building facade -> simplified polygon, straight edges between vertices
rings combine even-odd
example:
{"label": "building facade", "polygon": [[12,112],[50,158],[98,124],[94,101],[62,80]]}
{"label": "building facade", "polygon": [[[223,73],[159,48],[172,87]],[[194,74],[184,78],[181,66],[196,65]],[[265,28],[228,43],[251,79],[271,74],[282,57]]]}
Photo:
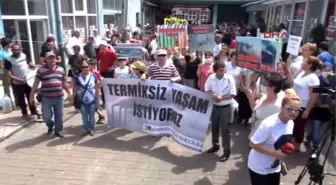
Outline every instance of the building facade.
{"label": "building facade", "polygon": [[263,0],[257,1],[255,5],[259,3],[265,7],[265,21],[267,25],[267,31],[274,31],[280,23],[284,23],[286,26],[290,34],[303,37],[304,40],[308,38],[309,32],[318,24],[323,24],[327,28],[331,25],[335,24],[336,8],[335,0]]}
{"label": "building facade", "polygon": [[137,23],[141,23],[141,1],[137,0],[47,0],[1,0],[0,3],[4,35],[12,39],[16,43],[21,45],[25,54],[30,57],[33,62],[39,62],[39,57],[40,49],[48,34],[55,34],[58,44],[65,44],[68,38],[70,38],[73,30],[80,30],[83,41],[92,34],[92,29],[98,29],[102,37],[105,34],[106,28],[117,27],[124,27],[128,25],[134,29]]}

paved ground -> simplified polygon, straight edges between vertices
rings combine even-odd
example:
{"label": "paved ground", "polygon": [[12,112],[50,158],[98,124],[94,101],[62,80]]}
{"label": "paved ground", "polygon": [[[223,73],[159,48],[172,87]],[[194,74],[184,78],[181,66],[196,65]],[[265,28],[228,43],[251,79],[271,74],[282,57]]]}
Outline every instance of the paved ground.
{"label": "paved ground", "polygon": [[[45,135],[46,128],[42,122],[30,125],[10,138],[0,143],[0,173],[1,185],[109,185],[249,185],[249,179],[246,162],[248,152],[247,143],[247,131],[246,127],[235,126],[232,133],[233,137],[232,156],[230,160],[224,163],[216,162],[216,155],[195,153],[176,144],[169,138],[159,138],[115,128],[109,128],[105,125],[97,127],[97,134],[93,137],[80,137],[81,119],[78,114],[69,119],[65,124],[66,138],[60,139]],[[292,184],[302,169],[308,156],[307,152],[293,155],[287,164],[291,172],[281,180],[283,185]],[[330,185],[335,183],[329,176],[325,184]],[[208,136],[206,147],[210,146],[210,140]],[[308,185],[306,177],[301,184]],[[71,116],[73,112],[68,111],[67,117]],[[335,168],[331,164],[327,168]],[[336,172],[330,170],[331,174]]]}

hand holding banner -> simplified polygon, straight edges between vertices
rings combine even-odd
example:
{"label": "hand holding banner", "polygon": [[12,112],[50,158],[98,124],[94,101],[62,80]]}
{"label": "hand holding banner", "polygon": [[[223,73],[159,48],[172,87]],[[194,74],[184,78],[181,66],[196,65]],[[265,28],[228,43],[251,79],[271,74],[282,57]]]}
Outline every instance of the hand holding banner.
{"label": "hand holding banner", "polygon": [[115,127],[119,127],[138,132],[144,132],[156,136],[163,136],[170,135],[176,142],[193,150],[198,151],[202,151],[204,142],[206,136],[212,109],[212,98],[209,94],[178,84],[173,84],[167,81],[147,80],[149,81],[129,80],[103,79],[103,88],[105,96],[109,124]]}

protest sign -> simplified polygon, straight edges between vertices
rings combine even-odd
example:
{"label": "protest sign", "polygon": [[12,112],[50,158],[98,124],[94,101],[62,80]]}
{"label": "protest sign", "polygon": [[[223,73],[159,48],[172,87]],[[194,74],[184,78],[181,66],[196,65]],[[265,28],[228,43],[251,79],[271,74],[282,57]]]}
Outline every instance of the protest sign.
{"label": "protest sign", "polygon": [[178,24],[180,25],[174,24],[170,25],[161,25],[157,26],[158,39],[159,47],[162,48],[171,49],[175,47],[179,47],[183,48],[187,46],[187,40],[186,25]]}
{"label": "protest sign", "polygon": [[184,19],[170,18],[164,18],[164,23],[165,25],[170,24],[182,24],[186,25],[187,23],[188,22]]}
{"label": "protest sign", "polygon": [[139,80],[133,80],[103,79],[103,88],[106,101],[106,106],[109,124],[114,127],[118,127],[138,132],[142,132],[157,136],[163,136],[170,135],[177,143],[196,151],[202,151],[205,137],[206,137],[213,104],[211,95],[179,84],[174,84],[167,81],[148,80],[144,82]]}
{"label": "protest sign", "polygon": [[272,39],[266,39],[255,37],[237,37],[236,42],[237,40],[237,52],[238,56],[237,61],[237,65],[246,68],[258,71],[265,70],[265,71],[274,72],[276,68],[276,66],[279,61],[280,56],[281,52],[281,42],[276,41]]}
{"label": "protest sign", "polygon": [[297,56],[299,55],[299,49],[300,51],[302,37],[294,36],[295,35],[290,35],[288,41],[286,52],[292,55]]}
{"label": "protest sign", "polygon": [[142,45],[141,43],[118,43],[116,47],[115,48],[118,55],[118,57],[126,57],[134,59],[143,59],[144,55]]}
{"label": "protest sign", "polygon": [[216,44],[214,40],[214,33],[215,29],[214,25],[210,24],[208,25],[189,25],[188,28],[188,34],[189,36],[188,41],[188,45],[191,50],[196,51],[203,51],[212,52],[215,45]]}

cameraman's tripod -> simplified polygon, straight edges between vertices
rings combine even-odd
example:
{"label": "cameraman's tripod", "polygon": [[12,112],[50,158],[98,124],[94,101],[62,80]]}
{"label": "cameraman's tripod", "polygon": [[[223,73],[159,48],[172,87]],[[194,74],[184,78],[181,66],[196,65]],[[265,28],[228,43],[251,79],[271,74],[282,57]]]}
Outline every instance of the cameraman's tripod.
{"label": "cameraman's tripod", "polygon": [[[308,185],[323,185],[323,180],[326,175],[330,175],[334,176],[336,175],[325,173],[324,174],[324,170],[325,164],[327,160],[333,143],[335,139],[335,118],[332,118],[329,122],[325,122],[328,124],[325,128],[320,141],[318,147],[314,149],[304,168],[301,172],[296,181],[295,180],[295,185],[299,185],[301,181],[307,172],[310,174],[310,181]],[[329,146],[328,144],[327,149],[324,160],[323,160],[322,164],[319,164],[319,158],[322,151],[329,139]]]}

